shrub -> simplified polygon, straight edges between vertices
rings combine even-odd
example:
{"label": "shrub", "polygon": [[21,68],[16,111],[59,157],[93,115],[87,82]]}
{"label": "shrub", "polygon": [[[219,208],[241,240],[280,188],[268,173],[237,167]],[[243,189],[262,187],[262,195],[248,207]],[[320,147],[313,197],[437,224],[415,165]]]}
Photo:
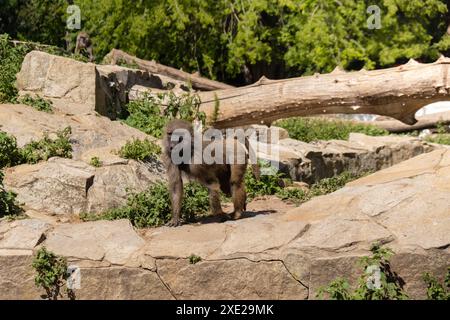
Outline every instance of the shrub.
{"label": "shrub", "polygon": [[404,300],[409,298],[403,290],[403,282],[401,278],[391,270],[390,263],[390,259],[393,253],[390,249],[384,248],[377,244],[371,247],[372,256],[362,257],[359,262],[364,271],[363,275],[359,278],[357,288],[352,291],[347,280],[340,278],[333,281],[327,286],[319,289],[317,297],[323,299],[325,293],[330,298],[334,300]]}
{"label": "shrub", "polygon": [[195,264],[203,260],[202,259],[201,257],[194,254],[192,254],[189,256],[189,260],[190,264]]}
{"label": "shrub", "polygon": [[176,95],[172,92],[169,93],[156,95],[146,94],[140,99],[129,103],[126,108],[128,113],[127,118],[123,121],[128,125],[134,127],[148,134],[158,138],[162,137],[163,129],[169,120],[176,118],[183,119],[191,122],[195,120],[200,120],[204,125],[206,118],[205,113],[199,111],[200,101],[198,95],[193,95],[189,93],[185,93],[180,95]]}
{"label": "shrub", "polygon": [[0,130],[0,169],[7,166],[13,166],[19,164],[21,161],[21,155],[19,150],[17,146],[17,142],[15,137],[11,136],[4,132]]}
{"label": "shrub", "polygon": [[[308,192],[297,188],[285,188],[284,186],[285,182],[282,180],[291,180],[289,179],[284,179],[282,173],[278,172],[271,175],[261,175],[260,180],[255,179],[250,168],[246,171],[245,179],[245,183],[247,195],[250,200],[258,196],[271,195],[277,195],[280,199],[291,201],[298,205],[309,200],[313,197],[328,194],[336,191],[345,186],[349,182],[368,174],[368,173],[359,174],[359,175],[348,172],[344,172],[334,177],[323,179],[312,185]],[[269,168],[270,164],[260,160],[259,164],[261,168]]]}
{"label": "shrub", "polygon": [[[271,175],[262,175],[258,181],[253,175],[252,171],[249,167],[245,175],[245,185],[248,199],[254,198],[258,196],[269,195],[273,195],[283,190],[282,185],[282,180],[283,174],[279,172],[275,172]],[[270,163],[259,161],[260,168],[270,168]]]}
{"label": "shrub", "polygon": [[277,192],[276,195],[282,200],[293,202],[294,204],[298,205],[311,199],[311,194],[308,192],[298,188],[284,188]]}
{"label": "shrub", "polygon": [[136,128],[148,134],[158,138],[162,136],[164,126],[165,126],[168,120],[162,113],[160,109],[161,105],[160,100],[156,97],[149,95],[145,95],[142,99],[130,102],[127,106],[127,110],[129,115],[124,122],[128,125],[132,127]]}
{"label": "shrub", "polygon": [[344,172],[334,177],[328,178],[323,179],[312,185],[309,192],[311,197],[329,194],[334,192],[344,187],[344,186],[349,182],[360,178],[370,173],[355,174],[350,172]]}
{"label": "shrub", "polygon": [[437,279],[428,272],[423,274],[423,279],[427,286],[427,296],[429,300],[450,300],[450,266],[443,284],[439,283]]}
{"label": "shrub", "polygon": [[72,147],[70,141],[71,128],[68,127],[62,130],[61,130],[56,133],[57,137],[55,140],[49,138],[48,134],[44,135],[43,139],[37,141],[33,141],[26,145],[21,149],[21,157],[23,163],[27,163],[34,164],[42,160],[46,161],[47,160],[52,157],[57,157],[72,158]]}
{"label": "shrub", "polygon": [[[37,252],[32,264],[32,266],[36,272],[35,282],[36,286],[41,287],[45,290],[46,294],[42,297],[49,300],[56,300],[63,295],[59,294],[61,289],[65,284],[69,276],[67,272],[67,259],[60,257],[49,251],[44,246]],[[73,291],[67,288],[67,294],[72,300],[74,297]]]}
{"label": "shrub", "polygon": [[[101,220],[102,219],[106,220],[129,219],[133,225],[139,228],[158,226],[162,225],[169,221],[172,215],[168,188],[166,184],[160,183],[156,183],[143,192],[137,193],[131,193],[128,198],[126,205],[106,212],[99,215],[89,214],[80,215],[80,218],[85,221]],[[185,220],[189,220],[195,215],[200,214],[204,214],[208,211],[209,205],[209,199],[207,189],[196,183],[189,183],[184,186],[184,195],[182,209],[182,215]]]}
{"label": "shrub", "polygon": [[146,139],[145,140],[133,139],[132,141],[128,141],[119,151],[119,156],[123,158],[129,159],[133,159],[143,161],[156,158],[161,152],[161,148],[156,144]]}
{"label": "shrub", "polygon": [[15,217],[13,216],[18,216],[22,211],[16,202],[16,194],[5,190],[3,184],[3,173],[4,172],[0,171],[0,217],[8,216]]}
{"label": "shrub", "polygon": [[100,167],[102,166],[102,162],[100,161],[99,157],[92,157],[90,160],[90,165],[96,167]]}
{"label": "shrub", "polygon": [[372,136],[389,135],[388,131],[384,130],[372,125],[358,124],[347,121],[339,120],[334,120],[319,118],[297,118],[293,118],[277,121],[276,125],[281,127],[287,130],[291,138],[306,142],[310,142],[320,140],[347,140],[351,132],[363,133]]}
{"label": "shrub", "polygon": [[15,86],[16,75],[20,70],[22,62],[26,54],[30,49],[25,46],[21,45],[13,46],[9,41],[11,40],[7,34],[2,34],[4,35],[0,35],[0,103],[9,102],[11,103],[15,101],[18,92]]}
{"label": "shrub", "polygon": [[48,112],[46,113],[51,113],[53,112],[52,105],[52,101],[43,98],[39,96],[33,97],[29,95],[25,95],[17,99],[18,102],[32,107],[39,111]]}
{"label": "shrub", "polygon": [[450,145],[450,134],[438,134],[434,135],[431,135],[424,138],[425,141],[432,143],[447,145]]}

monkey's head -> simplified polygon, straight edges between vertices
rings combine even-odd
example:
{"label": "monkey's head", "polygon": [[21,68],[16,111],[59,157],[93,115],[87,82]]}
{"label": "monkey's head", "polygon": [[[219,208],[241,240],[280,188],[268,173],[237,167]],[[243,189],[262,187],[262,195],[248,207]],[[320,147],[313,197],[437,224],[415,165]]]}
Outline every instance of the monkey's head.
{"label": "monkey's head", "polygon": [[187,121],[178,119],[174,119],[169,122],[165,128],[164,141],[165,152],[170,155],[174,147],[182,143],[187,143],[192,144],[193,136],[193,127],[191,123]]}

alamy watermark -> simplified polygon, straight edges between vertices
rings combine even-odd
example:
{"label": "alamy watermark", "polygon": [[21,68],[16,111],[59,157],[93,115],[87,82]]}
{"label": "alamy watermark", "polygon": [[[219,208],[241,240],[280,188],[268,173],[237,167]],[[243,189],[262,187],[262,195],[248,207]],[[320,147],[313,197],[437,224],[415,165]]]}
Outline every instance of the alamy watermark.
{"label": "alamy watermark", "polygon": [[81,9],[76,5],[69,5],[66,11],[69,16],[66,21],[66,23],[67,29],[72,30],[80,30],[81,28]]}
{"label": "alamy watermark", "polygon": [[381,19],[381,10],[379,6],[375,5],[370,5],[367,9],[367,14],[371,14],[367,20],[367,28],[371,30],[376,29],[380,29],[382,28]]}
{"label": "alamy watermark", "polygon": [[69,290],[72,290],[81,289],[81,270],[78,266],[74,265],[70,265],[67,269],[67,276],[66,285]]}
{"label": "alamy watermark", "polygon": [[239,165],[242,164],[258,164],[257,155],[263,155],[270,166],[261,168],[261,175],[273,175],[278,171],[280,162],[279,155],[279,148],[278,144],[280,135],[278,128],[263,128],[231,129],[221,130],[210,128],[203,132],[201,128],[194,130],[192,136],[190,131],[185,129],[177,129],[170,135],[170,155],[172,163],[176,165],[189,164],[208,164],[206,165],[219,164]]}

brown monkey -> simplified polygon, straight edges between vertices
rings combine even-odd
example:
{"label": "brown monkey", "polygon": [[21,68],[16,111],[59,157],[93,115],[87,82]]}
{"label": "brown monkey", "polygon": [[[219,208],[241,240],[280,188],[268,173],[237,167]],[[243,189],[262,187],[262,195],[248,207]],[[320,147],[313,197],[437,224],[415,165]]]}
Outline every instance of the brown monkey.
{"label": "brown monkey", "polygon": [[88,56],[90,62],[94,61],[93,48],[92,43],[89,36],[86,32],[80,32],[77,36],[76,42],[75,53],[76,54],[82,54],[86,52]]}
{"label": "brown monkey", "polygon": [[[183,196],[183,190],[182,171],[190,177],[195,179],[209,189],[210,209],[213,215],[223,214],[220,201],[220,191],[232,197],[234,206],[233,219],[239,219],[243,211],[246,211],[246,195],[244,183],[244,177],[247,167],[248,161],[245,148],[237,139],[217,139],[200,143],[201,148],[194,149],[194,130],[191,123],[183,120],[173,120],[166,125],[163,141],[163,160],[167,170],[168,177],[169,191],[171,196],[172,210],[172,220],[167,224],[170,226],[179,226],[181,223],[181,208]],[[196,163],[194,159],[196,155],[202,155],[204,150],[213,147],[218,147],[214,150],[222,150],[221,163],[205,163],[202,158],[200,163]],[[245,156],[243,163],[237,163],[237,161],[229,163],[230,152],[234,152],[236,159],[236,153],[243,152]],[[259,168],[256,164],[251,166],[255,177],[259,177]],[[180,155],[184,158],[179,162],[174,161],[174,155]],[[184,129],[185,135],[179,135],[179,129]],[[234,147],[230,148],[226,148],[227,145]],[[186,150],[189,154],[183,154]]]}

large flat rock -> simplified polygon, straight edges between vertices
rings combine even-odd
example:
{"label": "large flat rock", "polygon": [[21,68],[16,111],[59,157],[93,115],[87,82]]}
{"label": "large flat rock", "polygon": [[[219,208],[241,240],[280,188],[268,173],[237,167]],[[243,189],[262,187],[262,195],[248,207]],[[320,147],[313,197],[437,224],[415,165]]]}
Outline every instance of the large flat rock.
{"label": "large flat rock", "polygon": [[85,213],[98,213],[125,204],[128,197],[128,192],[142,192],[152,184],[165,178],[162,171],[150,170],[147,164],[131,160],[123,160],[98,168],[92,166],[82,161],[55,157],[43,162],[33,165],[22,165],[6,169],[4,183],[6,188],[18,194],[17,200],[23,204],[25,209],[45,212],[49,214],[66,215]]}
{"label": "large flat rock", "polygon": [[[51,225],[34,220],[21,222],[1,221],[0,226],[0,298],[39,299],[39,291],[33,286],[32,253],[42,246],[68,258],[71,265],[78,266],[81,271],[81,289],[76,290],[77,299],[88,299],[315,299],[320,288],[338,277],[346,277],[353,287],[362,271],[357,263],[360,258],[370,254],[369,249],[374,242],[380,242],[393,250],[392,269],[405,283],[404,288],[411,298],[418,299],[426,297],[426,286],[422,279],[423,272],[431,272],[442,280],[450,263],[450,208],[448,202],[450,179],[450,150],[435,150],[353,182],[337,192],[316,198],[298,207],[279,206],[280,210],[273,212],[266,210],[277,204],[270,198],[249,203],[250,212],[238,221],[207,222],[173,228],[163,227],[136,231],[127,220]],[[190,257],[199,256],[201,261],[191,264]],[[22,242],[18,237],[19,233],[24,233]]]}

